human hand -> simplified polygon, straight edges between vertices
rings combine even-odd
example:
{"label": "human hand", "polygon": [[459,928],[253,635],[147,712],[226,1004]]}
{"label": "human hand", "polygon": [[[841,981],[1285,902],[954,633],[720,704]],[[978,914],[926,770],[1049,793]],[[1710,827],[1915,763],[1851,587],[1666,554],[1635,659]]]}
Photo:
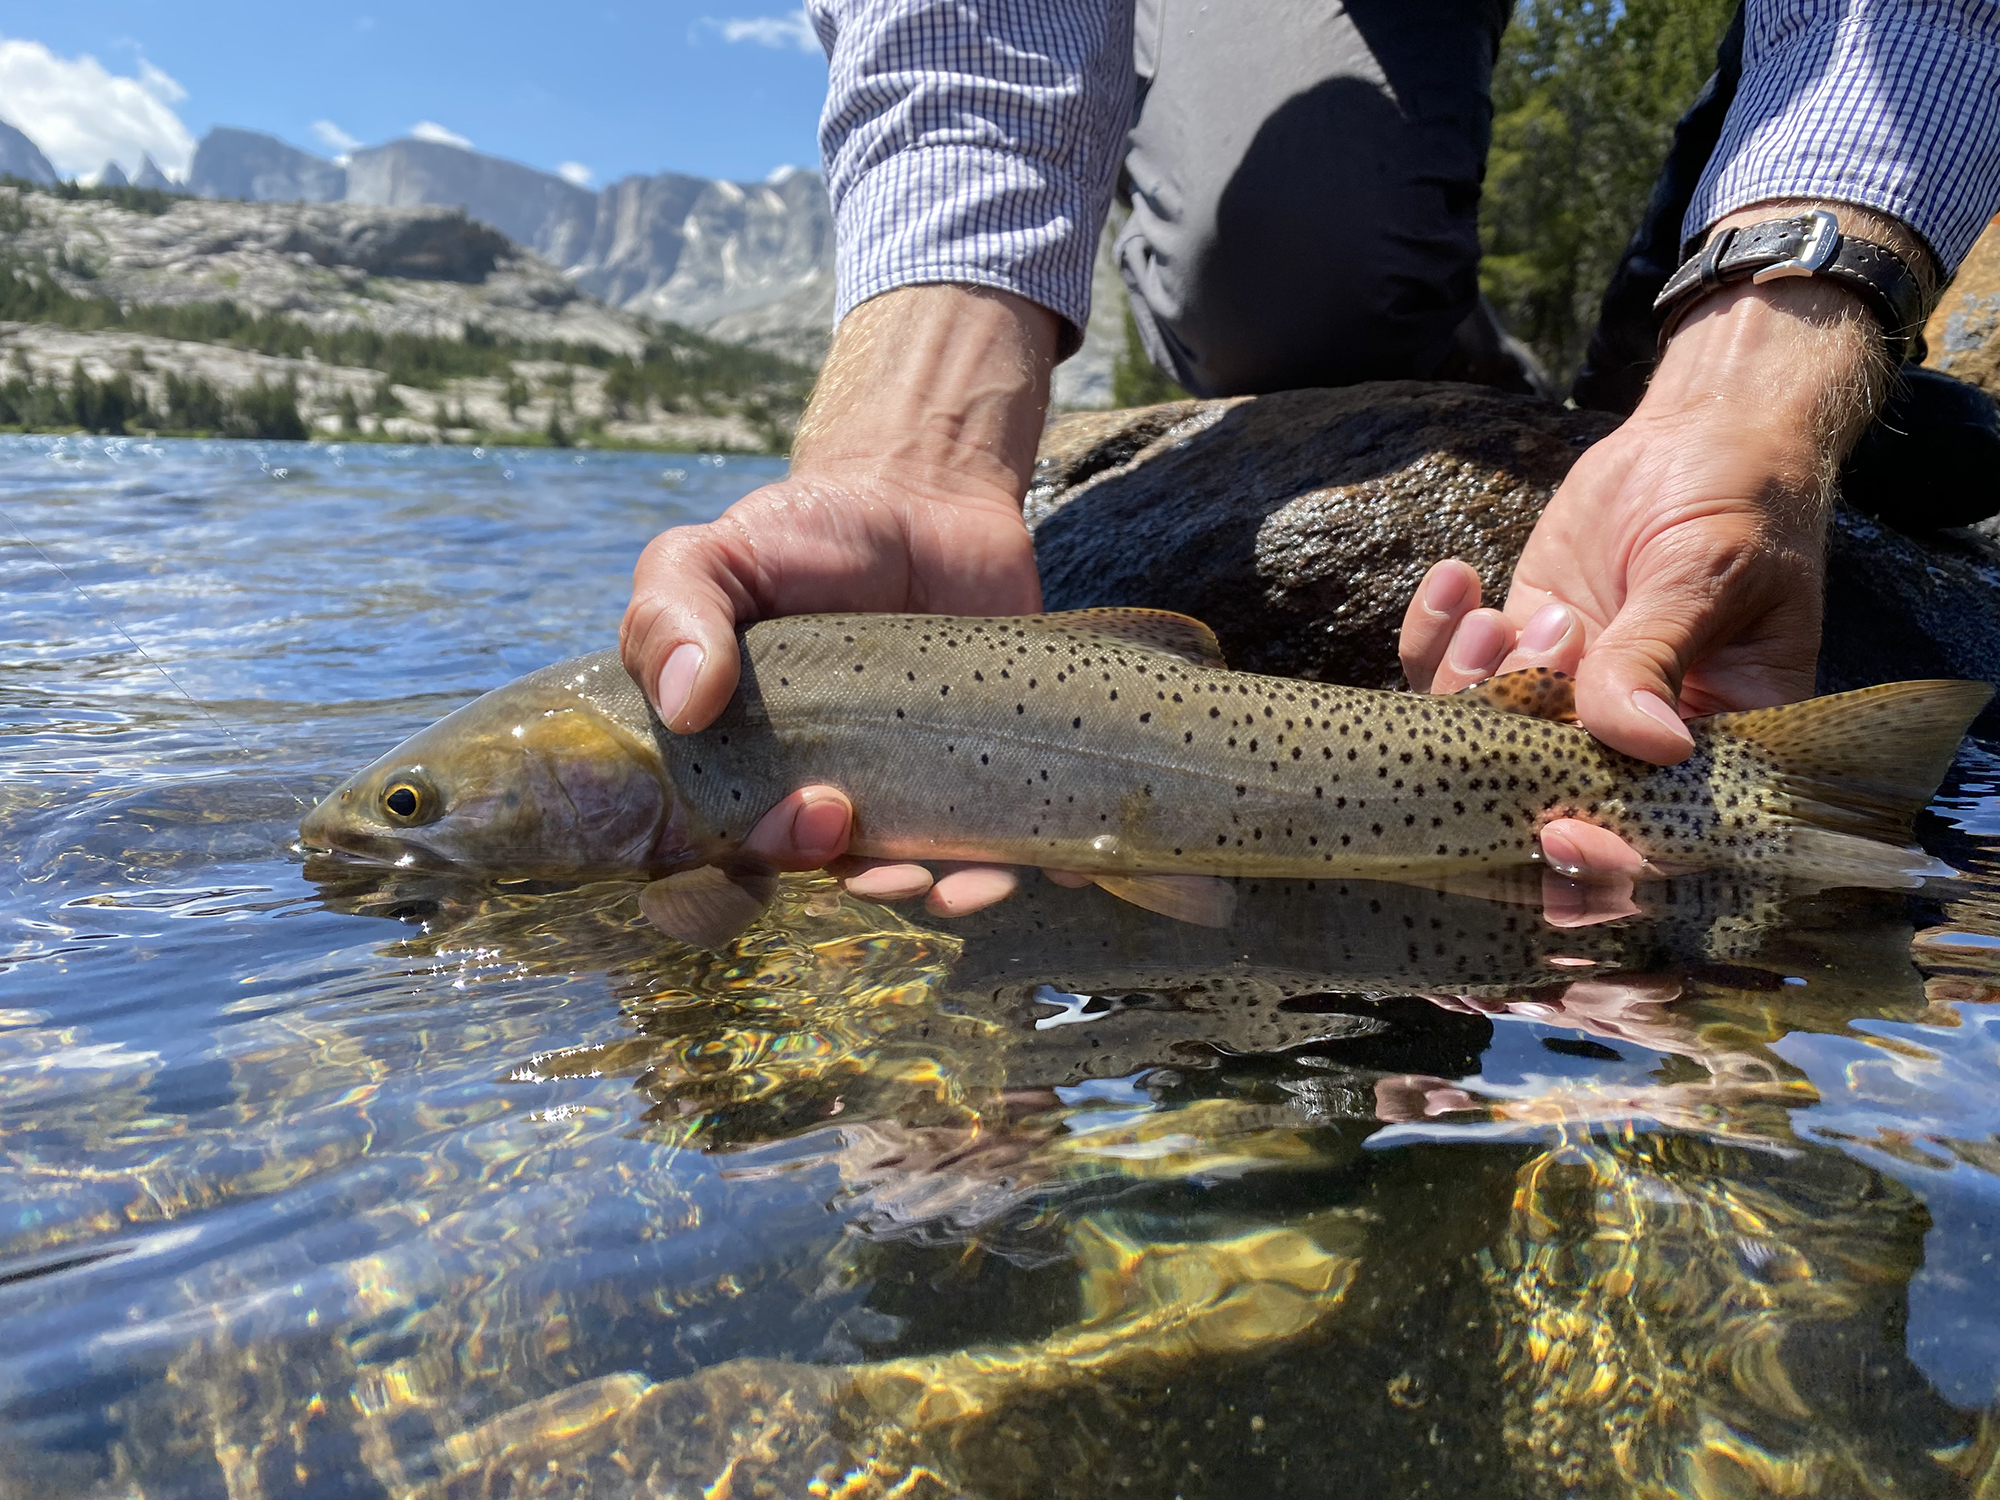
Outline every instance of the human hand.
{"label": "human hand", "polygon": [[[1835,286],[1786,280],[1731,288],[1703,303],[1670,342],[1646,397],[1627,423],[1582,455],[1536,524],[1501,609],[1480,608],[1480,580],[1466,564],[1449,559],[1430,570],[1406,614],[1400,645],[1406,676],[1418,689],[1450,693],[1499,672],[1545,666],[1574,675],[1582,725],[1614,749],[1655,763],[1672,764],[1693,750],[1683,717],[1772,705],[1811,695],[1818,648],[1831,484],[1838,463],[1879,399],[1879,337],[1858,299]],[[1540,830],[1543,857],[1569,874],[1636,873],[1644,861],[1624,840],[1583,821],[1563,818]]]}
{"label": "human hand", "polygon": [[[865,304],[844,320],[795,445],[791,475],[743,498],[711,524],[673,528],[652,540],[639,559],[621,634],[621,656],[670,729],[685,734],[710,724],[735,691],[739,668],[736,629],[753,620],[788,614],[845,610],[1011,614],[1040,609],[1039,581],[1020,506],[1040,433],[1057,335],[1056,316],[1017,297],[970,287],[925,286],[901,289]],[[798,789],[764,815],[745,847],[777,870],[829,865],[846,851],[853,807],[835,787]],[[851,890],[880,900],[927,894],[932,911],[967,912],[1011,892],[1015,875],[994,867],[958,867],[937,878],[918,865],[867,865],[855,860],[842,867]]]}

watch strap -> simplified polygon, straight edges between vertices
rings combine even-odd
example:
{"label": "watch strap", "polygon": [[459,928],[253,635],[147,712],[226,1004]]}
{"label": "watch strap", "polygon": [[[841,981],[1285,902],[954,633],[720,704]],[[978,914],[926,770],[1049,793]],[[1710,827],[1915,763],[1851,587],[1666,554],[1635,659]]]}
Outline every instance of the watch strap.
{"label": "watch strap", "polygon": [[1761,283],[1793,276],[1817,276],[1834,280],[1856,292],[1877,316],[1891,360],[1900,364],[1921,328],[1925,314],[1923,289],[1914,270],[1894,251],[1871,241],[1841,233],[1834,215],[1822,209],[1799,216],[1718,231],[1670,277],[1653,306],[1662,319],[1663,343],[1688,308],[1719,287],[1745,280]]}

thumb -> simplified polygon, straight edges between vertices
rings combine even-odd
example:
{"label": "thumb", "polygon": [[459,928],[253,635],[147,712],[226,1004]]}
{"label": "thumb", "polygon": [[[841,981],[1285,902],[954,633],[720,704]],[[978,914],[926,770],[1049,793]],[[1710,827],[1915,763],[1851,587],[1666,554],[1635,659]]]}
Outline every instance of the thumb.
{"label": "thumb", "polygon": [[620,627],[621,660],[670,730],[686,734],[704,728],[721,712],[736,688],[740,669],[736,624],[755,615],[751,597],[742,583],[734,548],[713,526],[690,526],[664,532],[646,546],[634,570],[634,591]]}
{"label": "thumb", "polygon": [[1577,671],[1576,699],[1579,719],[1590,733],[1619,752],[1660,765],[1677,763],[1693,752],[1693,740],[1677,709],[1682,680],[1719,632],[1720,614],[1711,583],[1664,577],[1652,579],[1631,594],[1602,634],[1588,646]]}

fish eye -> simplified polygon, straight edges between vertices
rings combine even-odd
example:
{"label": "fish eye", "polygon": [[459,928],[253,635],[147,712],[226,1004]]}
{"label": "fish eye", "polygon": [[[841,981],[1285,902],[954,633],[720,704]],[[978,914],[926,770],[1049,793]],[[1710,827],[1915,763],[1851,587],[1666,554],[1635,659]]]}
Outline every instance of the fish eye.
{"label": "fish eye", "polygon": [[388,783],[381,796],[381,805],[385,813],[394,821],[408,825],[431,821],[436,811],[436,799],[429,787],[414,779],[402,778]]}

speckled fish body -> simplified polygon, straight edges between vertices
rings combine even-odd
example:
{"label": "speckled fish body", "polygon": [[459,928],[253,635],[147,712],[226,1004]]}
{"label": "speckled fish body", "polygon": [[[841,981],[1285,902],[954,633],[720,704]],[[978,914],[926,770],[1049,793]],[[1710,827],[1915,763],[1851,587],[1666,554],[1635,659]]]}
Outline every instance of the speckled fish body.
{"label": "speckled fish body", "polygon": [[[1116,610],[1016,618],[867,615],[790,617],[745,630],[741,688],[717,723],[697,735],[667,734],[612,652],[560,663],[487,695],[359,773],[306,821],[307,840],[374,855],[545,874],[569,869],[648,876],[724,860],[768,807],[802,784],[841,787],[857,808],[853,852],[879,857],[1002,861],[1092,872],[1415,879],[1530,862],[1540,826],[1573,815],[1615,830],[1663,866],[1739,867],[1883,884],[1930,874],[1932,861],[1899,845],[1989,691],[1982,683],[1904,684],[1697,723],[1693,756],[1665,769],[1619,756],[1573,725],[1504,710],[1479,699],[1363,690],[1234,672],[1218,666],[1207,630],[1179,616]],[[422,820],[370,819],[400,766],[427,803]],[[509,748],[537,762],[511,775],[502,766]],[[470,779],[460,769],[477,742],[485,769]]]}

